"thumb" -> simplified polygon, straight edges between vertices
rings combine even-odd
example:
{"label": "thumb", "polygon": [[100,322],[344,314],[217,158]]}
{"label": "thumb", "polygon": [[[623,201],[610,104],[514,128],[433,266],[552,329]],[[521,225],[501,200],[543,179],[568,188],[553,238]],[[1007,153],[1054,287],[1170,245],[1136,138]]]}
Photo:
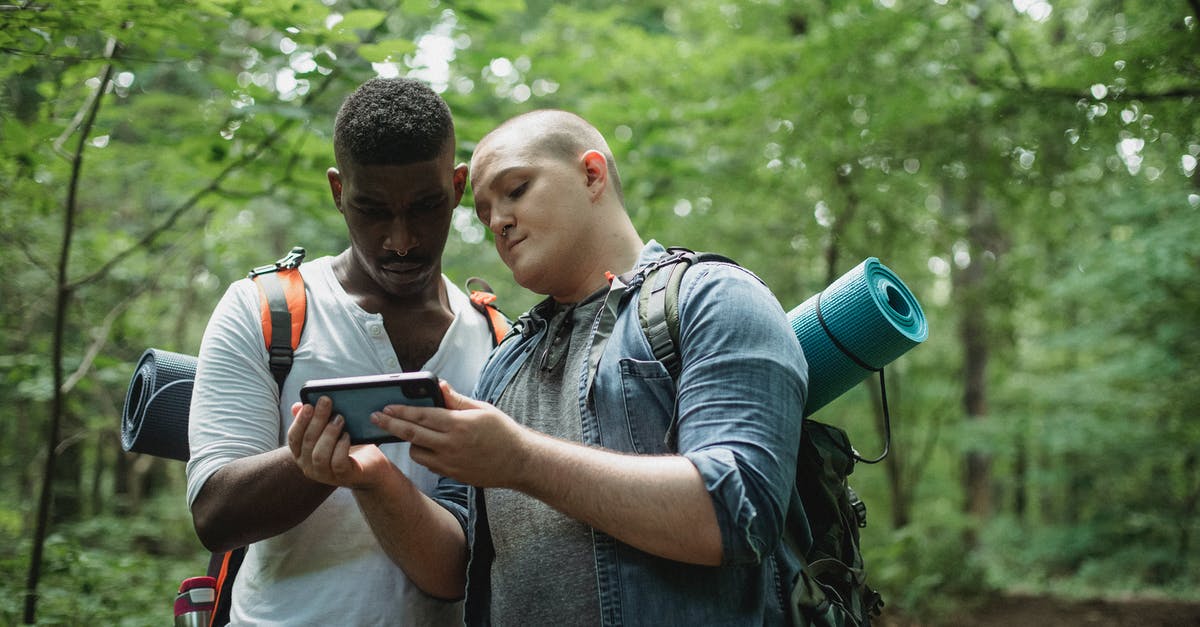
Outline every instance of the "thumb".
{"label": "thumb", "polygon": [[446,408],[452,410],[478,409],[484,407],[484,404],[477,401],[454,390],[447,381],[443,380],[439,382]]}

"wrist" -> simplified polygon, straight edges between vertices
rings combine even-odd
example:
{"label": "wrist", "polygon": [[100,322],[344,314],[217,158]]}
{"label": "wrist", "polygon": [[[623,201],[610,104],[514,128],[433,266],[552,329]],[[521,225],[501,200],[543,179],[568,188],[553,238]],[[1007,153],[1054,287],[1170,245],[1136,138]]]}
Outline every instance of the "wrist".
{"label": "wrist", "polygon": [[522,426],[518,430],[513,449],[508,455],[510,468],[508,481],[502,486],[530,494],[536,493],[538,481],[548,474],[552,475],[556,474],[546,460],[552,456],[552,450],[556,441],[550,436]]}
{"label": "wrist", "polygon": [[392,473],[384,469],[375,472],[365,473],[360,481],[348,487],[356,494],[370,497],[380,495],[394,494],[396,490],[404,488],[406,484],[411,485],[406,476],[392,465]]}

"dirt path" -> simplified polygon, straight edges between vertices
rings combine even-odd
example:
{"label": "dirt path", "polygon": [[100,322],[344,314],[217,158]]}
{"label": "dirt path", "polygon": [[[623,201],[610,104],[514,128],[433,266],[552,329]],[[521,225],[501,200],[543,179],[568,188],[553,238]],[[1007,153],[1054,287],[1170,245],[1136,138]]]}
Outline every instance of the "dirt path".
{"label": "dirt path", "polygon": [[[963,613],[940,625],[959,627],[1034,627],[1050,626],[1080,627],[1200,627],[1200,602],[1187,602],[1164,600],[1086,600],[1080,601],[1028,596],[1005,596],[992,598],[975,610]],[[936,627],[895,617],[885,616],[879,627]]]}

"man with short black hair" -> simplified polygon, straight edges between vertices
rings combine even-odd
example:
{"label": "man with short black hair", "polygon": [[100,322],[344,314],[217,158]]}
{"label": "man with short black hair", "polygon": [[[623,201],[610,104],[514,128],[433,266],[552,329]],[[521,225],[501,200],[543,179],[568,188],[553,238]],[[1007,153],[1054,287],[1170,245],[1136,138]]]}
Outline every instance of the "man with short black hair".
{"label": "man with short black hair", "polygon": [[[188,497],[198,534],[205,546],[217,552],[249,544],[246,558],[235,581],[230,618],[233,624],[461,624],[461,604],[432,598],[411,583],[381,548],[362,512],[371,509],[370,493],[339,488],[307,478],[284,441],[301,386],[309,379],[426,370],[467,389],[473,386],[492,344],[488,322],[440,271],[453,211],[464,193],[467,167],[455,164],[454,127],[448,105],[426,85],[410,79],[373,79],[360,86],[343,104],[335,121],[334,148],[337,165],[326,172],[334,204],[345,220],[351,245],[337,256],[317,259],[300,266],[307,289],[307,322],[290,374],[280,390],[269,370],[255,286],[247,279],[232,284],[211,317],[200,350],[189,424]],[[367,462],[401,469],[414,489],[433,492],[438,477],[412,460],[406,443],[366,447],[358,455]]]}

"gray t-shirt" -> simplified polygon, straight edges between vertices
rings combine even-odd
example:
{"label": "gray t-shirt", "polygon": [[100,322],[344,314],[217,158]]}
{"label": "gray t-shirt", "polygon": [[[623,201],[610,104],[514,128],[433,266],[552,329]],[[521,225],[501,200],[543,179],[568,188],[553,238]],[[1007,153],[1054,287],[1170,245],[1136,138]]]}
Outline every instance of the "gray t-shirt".
{"label": "gray t-shirt", "polygon": [[[547,504],[522,493],[504,489],[488,489],[483,493],[496,557],[492,565],[491,620],[496,625],[592,625],[601,622],[591,527],[564,515]],[[544,338],[498,400],[497,407],[525,426],[560,439],[578,442],[582,440],[578,385],[588,355],[587,340],[592,322],[602,303],[604,290],[573,306],[557,305]]]}

